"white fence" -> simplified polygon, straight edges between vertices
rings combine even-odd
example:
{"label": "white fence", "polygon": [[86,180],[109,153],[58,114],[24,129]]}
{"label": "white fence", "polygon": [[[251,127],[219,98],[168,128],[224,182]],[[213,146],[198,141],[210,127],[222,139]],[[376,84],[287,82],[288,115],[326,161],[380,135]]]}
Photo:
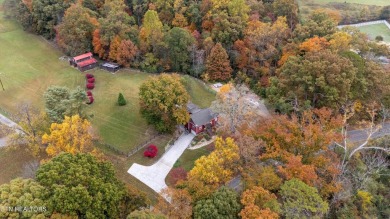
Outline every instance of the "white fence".
{"label": "white fence", "polygon": [[390,30],[390,24],[385,20],[379,20],[377,21],[364,22],[360,23],[347,25],[341,25],[337,26],[337,28],[342,29],[343,27],[350,26],[357,27],[366,26],[378,24],[385,24]]}

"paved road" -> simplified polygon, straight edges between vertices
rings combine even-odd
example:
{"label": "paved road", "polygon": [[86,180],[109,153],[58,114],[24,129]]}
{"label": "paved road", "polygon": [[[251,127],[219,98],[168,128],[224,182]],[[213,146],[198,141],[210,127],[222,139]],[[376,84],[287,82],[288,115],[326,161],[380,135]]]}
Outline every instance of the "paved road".
{"label": "paved road", "polygon": [[[347,137],[349,141],[353,143],[365,141],[367,138],[368,134],[366,130],[364,129],[360,129],[362,130],[352,130],[347,132]],[[372,135],[372,138],[379,138],[390,134],[390,123],[385,123],[381,129],[377,132]]]}
{"label": "paved road", "polygon": [[145,166],[134,163],[127,172],[132,175],[148,186],[156,192],[159,193],[164,189],[168,187],[165,182],[165,179],[169,172],[172,168],[174,164],[179,158],[185,150],[188,147],[195,136],[195,135],[191,134],[182,135],[168,151],[154,164],[150,166]]}
{"label": "paved road", "polygon": [[[4,115],[0,114],[0,123],[1,123],[9,127],[15,127],[19,126],[17,124],[6,117]],[[7,137],[3,137],[5,138],[0,138],[0,147],[4,147],[7,146]]]}

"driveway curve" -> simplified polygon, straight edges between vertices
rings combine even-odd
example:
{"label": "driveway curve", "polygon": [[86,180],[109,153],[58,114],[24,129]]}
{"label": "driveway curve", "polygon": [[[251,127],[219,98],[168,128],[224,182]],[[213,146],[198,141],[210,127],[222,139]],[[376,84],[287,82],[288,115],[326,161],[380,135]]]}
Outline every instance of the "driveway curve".
{"label": "driveway curve", "polygon": [[191,134],[186,134],[181,136],[167,152],[154,164],[150,166],[145,166],[135,163],[132,165],[128,171],[128,173],[132,175],[155,191],[155,192],[160,193],[163,189],[167,188],[165,181],[165,179],[169,172],[173,167],[175,163],[183,153],[187,147],[188,147],[195,136],[195,135]]}

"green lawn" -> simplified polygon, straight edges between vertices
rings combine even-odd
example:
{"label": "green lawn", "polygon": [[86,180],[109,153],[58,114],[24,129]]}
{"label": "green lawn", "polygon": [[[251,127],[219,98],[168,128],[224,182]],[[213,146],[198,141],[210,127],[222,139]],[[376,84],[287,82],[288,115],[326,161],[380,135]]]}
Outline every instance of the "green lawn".
{"label": "green lawn", "polygon": [[299,2],[307,4],[314,3],[321,4],[334,3],[332,2],[342,3],[346,2],[347,3],[352,3],[368,5],[386,6],[390,4],[389,0],[299,0]]}
{"label": "green lawn", "polygon": [[[24,32],[16,23],[3,18],[0,11],[0,76],[6,91],[0,91],[0,109],[10,113],[15,112],[19,104],[27,101],[39,109],[44,109],[43,92],[51,85],[57,85],[66,86],[73,89],[78,86],[84,87],[85,82],[84,74],[73,68],[66,62],[59,59],[63,54],[51,44],[46,41],[41,37]],[[151,74],[126,69],[113,74],[100,70],[94,70],[88,71],[96,76],[96,87],[93,91],[95,102],[87,109],[92,117],[91,121],[102,142],[115,146],[120,150],[126,152],[146,141],[150,136],[155,134],[154,129],[146,124],[145,120],[139,115],[138,92],[139,87]],[[205,86],[191,77],[187,77],[189,91],[193,102],[207,108],[215,97],[214,93],[207,90]],[[121,91],[128,102],[126,106],[119,107],[116,103],[119,92]]]}
{"label": "green lawn", "polygon": [[385,42],[386,42],[390,43],[390,29],[384,24],[374,24],[376,25],[363,26],[358,28],[360,31],[365,33],[368,34],[368,35],[371,40],[375,40],[375,37],[379,35],[383,37]]}

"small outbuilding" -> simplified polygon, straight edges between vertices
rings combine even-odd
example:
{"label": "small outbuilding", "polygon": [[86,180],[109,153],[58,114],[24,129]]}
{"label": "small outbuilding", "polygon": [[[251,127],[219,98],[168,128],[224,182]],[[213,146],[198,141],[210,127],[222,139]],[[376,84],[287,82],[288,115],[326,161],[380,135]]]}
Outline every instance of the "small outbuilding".
{"label": "small outbuilding", "polygon": [[117,64],[113,63],[105,63],[101,65],[101,68],[110,72],[115,72],[119,70],[120,68],[121,67]]}
{"label": "small outbuilding", "polygon": [[79,70],[83,72],[84,71],[95,68],[97,65],[98,64],[96,59],[93,58],[93,54],[90,52],[74,57],[69,61],[70,65],[71,65],[78,68]]}

